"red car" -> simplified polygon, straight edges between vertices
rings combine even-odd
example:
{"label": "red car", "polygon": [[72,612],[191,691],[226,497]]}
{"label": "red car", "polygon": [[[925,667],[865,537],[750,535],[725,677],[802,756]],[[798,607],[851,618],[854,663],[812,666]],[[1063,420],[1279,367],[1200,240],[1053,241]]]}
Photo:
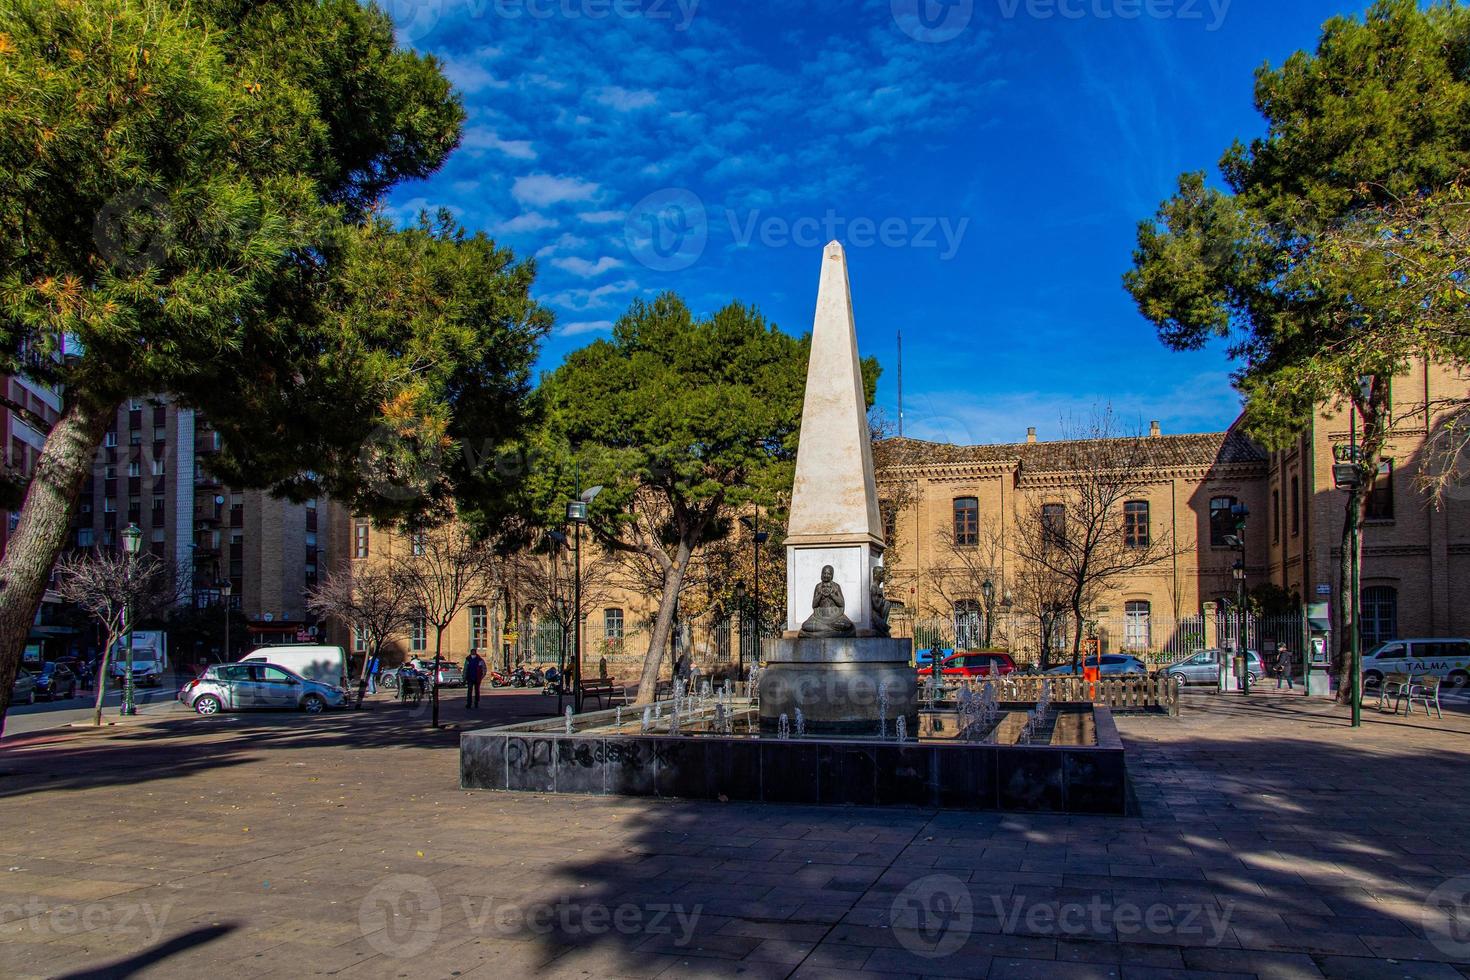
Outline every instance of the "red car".
{"label": "red car", "polygon": [[[960,652],[950,655],[940,662],[941,675],[947,677],[973,677],[1002,676],[1014,672],[1017,668],[1010,654],[997,652],[971,653]],[[919,668],[921,675],[931,672],[932,668],[928,665],[924,665]]]}

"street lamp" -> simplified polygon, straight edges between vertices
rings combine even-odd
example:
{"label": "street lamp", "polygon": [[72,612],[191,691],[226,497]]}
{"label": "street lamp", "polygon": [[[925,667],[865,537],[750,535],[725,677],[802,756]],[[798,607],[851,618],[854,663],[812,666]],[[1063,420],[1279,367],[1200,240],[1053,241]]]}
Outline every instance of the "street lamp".
{"label": "street lamp", "polygon": [[990,650],[992,639],[992,625],[995,590],[993,582],[988,578],[982,582],[981,589],[985,604],[985,648]]}
{"label": "street lamp", "polygon": [[560,531],[549,531],[546,536],[554,543],[551,554],[551,602],[557,623],[561,625],[558,638],[557,687],[557,712],[560,717],[563,710],[563,697],[567,687],[566,669],[567,639],[566,621],[571,611],[567,601],[560,591],[559,562],[559,549],[567,547],[569,543],[566,535]]}
{"label": "street lamp", "polygon": [[743,579],[736,579],[733,590],[733,609],[740,633],[740,638],[737,650],[737,660],[743,663],[743,653],[749,632],[745,615],[746,587]]}
{"label": "street lamp", "polygon": [[[757,505],[753,518],[742,517],[740,522],[752,532],[753,554],[754,605],[753,613],[754,623],[754,646],[752,652],[754,660],[758,663],[760,659],[760,643],[763,632],[761,616],[759,566],[761,547],[769,538],[769,534],[760,530],[759,525],[760,510]],[[739,676],[744,676],[744,665],[743,661],[744,643],[742,642],[737,671]]]}
{"label": "street lamp", "polygon": [[573,700],[575,713],[582,713],[584,703],[582,681],[582,626],[580,544],[582,526],[588,522],[588,507],[604,487],[598,485],[583,491],[577,500],[568,502],[566,509],[567,520],[574,525],[574,547],[575,577],[573,606],[574,620]]}
{"label": "street lamp", "polygon": [[1359,590],[1361,554],[1361,529],[1359,521],[1359,499],[1364,481],[1364,475],[1359,451],[1356,441],[1356,414],[1354,408],[1351,428],[1350,445],[1334,445],[1335,462],[1332,468],[1335,487],[1348,491],[1350,498],[1348,519],[1350,580],[1347,599],[1349,625],[1351,690],[1351,723],[1353,727],[1361,727],[1361,672],[1362,668],[1359,617]]}
{"label": "street lamp", "polygon": [[1241,681],[1243,694],[1249,695],[1250,691],[1248,624],[1245,600],[1245,563],[1246,557],[1245,530],[1250,511],[1244,503],[1238,502],[1230,508],[1234,520],[1235,534],[1226,538],[1238,549],[1240,557],[1231,570],[1236,581],[1237,597],[1237,647],[1242,659],[1242,672]]}
{"label": "street lamp", "polygon": [[133,590],[134,568],[142,537],[141,529],[134,523],[130,523],[120,534],[127,564],[127,583],[124,608],[125,628],[127,634],[128,668],[125,678],[124,690],[120,714],[124,716],[136,716],[133,649]]}
{"label": "street lamp", "polygon": [[222,662],[230,663],[230,599],[232,591],[232,582],[228,579],[221,579],[217,584],[224,608],[224,626],[223,655]]}

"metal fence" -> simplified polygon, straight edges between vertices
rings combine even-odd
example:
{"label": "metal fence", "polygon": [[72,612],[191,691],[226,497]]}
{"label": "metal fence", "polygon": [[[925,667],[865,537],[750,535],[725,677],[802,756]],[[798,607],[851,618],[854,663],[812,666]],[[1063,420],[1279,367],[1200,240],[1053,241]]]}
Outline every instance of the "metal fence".
{"label": "metal fence", "polygon": [[[1278,615],[1248,615],[1242,618],[1228,609],[1175,617],[1125,607],[1122,611],[1108,610],[1085,619],[1084,639],[1096,640],[1100,654],[1130,653],[1152,666],[1168,665],[1207,647],[1234,648],[1243,637],[1247,647],[1269,657],[1284,649],[1299,663],[1307,644],[1304,619],[1300,612]],[[1009,651],[1020,666],[1040,665],[1042,650],[1049,647],[1051,655],[1046,660],[1054,664],[1071,657],[1075,625],[1068,614],[1059,614],[1044,622],[1040,618],[997,614],[989,632],[989,647]],[[984,648],[986,639],[985,621],[970,612],[957,617],[916,617],[900,613],[890,622],[895,636],[913,639],[916,650],[940,649],[947,651]]]}

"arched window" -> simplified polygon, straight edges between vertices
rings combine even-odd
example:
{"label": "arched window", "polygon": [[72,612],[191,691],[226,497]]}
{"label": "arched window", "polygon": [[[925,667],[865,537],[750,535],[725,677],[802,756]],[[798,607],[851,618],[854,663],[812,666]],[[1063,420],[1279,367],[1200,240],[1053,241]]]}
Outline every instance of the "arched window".
{"label": "arched window", "polygon": [[1397,638],[1397,590],[1391,586],[1371,586],[1362,590],[1360,612],[1361,641],[1364,649],[1369,649],[1378,643]]}
{"label": "arched window", "polygon": [[965,546],[974,546],[978,544],[979,530],[979,515],[978,498],[964,497],[953,500],[954,536],[956,545]]}
{"label": "arched window", "polygon": [[1148,650],[1151,646],[1151,602],[1143,600],[1125,602],[1124,641],[1125,650]]}
{"label": "arched window", "polygon": [[977,649],[981,644],[983,634],[981,629],[982,623],[982,608],[978,600],[967,599],[957,601],[954,605],[955,639],[955,650]]}
{"label": "arched window", "polygon": [[1211,497],[1210,506],[1210,542],[1212,547],[1229,547],[1230,543],[1227,538],[1234,535],[1236,530],[1232,509],[1238,502],[1233,496]]}

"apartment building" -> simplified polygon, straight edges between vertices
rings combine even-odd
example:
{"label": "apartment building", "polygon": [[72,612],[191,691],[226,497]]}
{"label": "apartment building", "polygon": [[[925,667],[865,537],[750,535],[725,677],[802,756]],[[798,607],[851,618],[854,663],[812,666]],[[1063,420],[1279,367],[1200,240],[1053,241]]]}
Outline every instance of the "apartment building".
{"label": "apartment building", "polygon": [[278,499],[261,490],[236,490],[221,483],[209,470],[210,457],[221,450],[220,435],[202,414],[162,396],[133,399],[119,408],[103,439],[75,512],[72,543],[77,549],[117,547],[119,530],[135,523],[143,532],[143,550],[174,563],[187,577],[190,586],[185,601],[202,606],[216,605],[228,590],[230,603],[250,621],[251,644],[290,642],[314,636],[319,626],[304,604],[306,592],[345,552],[348,530],[345,510],[324,497],[297,503]]}

